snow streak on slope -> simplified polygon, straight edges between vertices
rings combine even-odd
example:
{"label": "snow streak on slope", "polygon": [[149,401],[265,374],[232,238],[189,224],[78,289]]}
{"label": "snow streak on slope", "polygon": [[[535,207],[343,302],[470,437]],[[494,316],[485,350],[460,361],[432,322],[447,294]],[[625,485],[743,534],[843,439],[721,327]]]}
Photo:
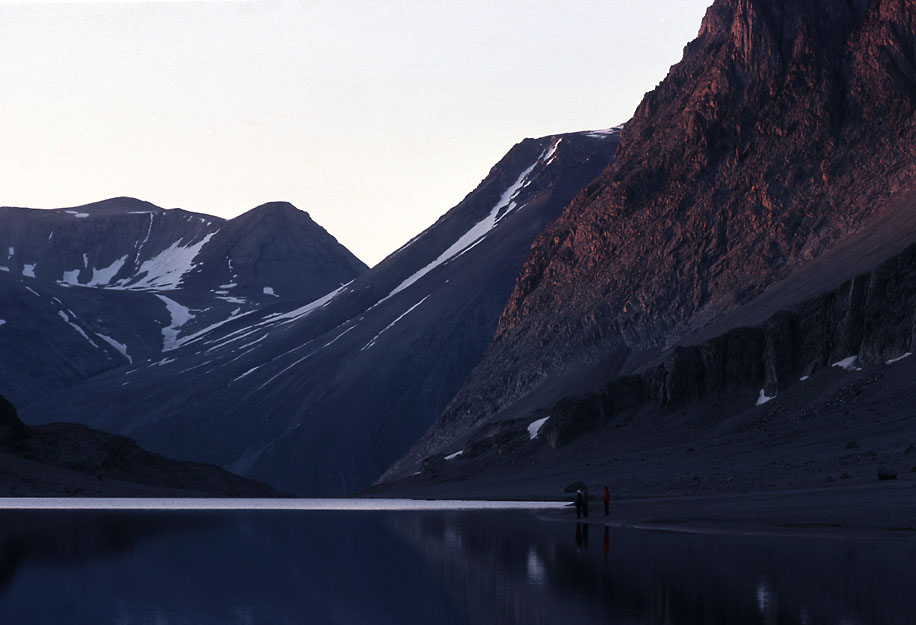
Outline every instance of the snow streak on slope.
{"label": "snow streak on slope", "polygon": [[514,199],[518,193],[530,183],[529,176],[537,165],[552,157],[561,139],[557,139],[549,149],[544,151],[532,165],[522,172],[518,178],[502,195],[487,217],[476,224],[438,257],[430,263],[406,279],[379,302],[379,304],[409,287],[437,267],[465,253],[481,241],[507,215],[518,207]]}
{"label": "snow streak on slope", "polygon": [[353,282],[351,281],[337,289],[309,303],[304,306],[286,313],[274,315],[267,318],[270,322],[278,321],[289,322],[300,318],[306,316],[312,312],[327,305],[348,286]]}
{"label": "snow streak on slope", "polygon": [[415,304],[389,324],[371,339],[360,351],[363,351],[373,346],[379,337],[396,324],[403,318],[419,306],[430,297],[428,295]]}
{"label": "snow streak on slope", "polygon": [[98,346],[86,333],[82,328],[72,321],[70,317],[67,313],[62,310],[58,310],[58,315],[73,328],[94,347],[98,349]]}
{"label": "snow streak on slope", "polygon": [[127,350],[127,346],[106,335],[95,332],[96,335],[114,348],[126,358],[129,362],[129,364],[133,364],[133,359],[129,354]]}

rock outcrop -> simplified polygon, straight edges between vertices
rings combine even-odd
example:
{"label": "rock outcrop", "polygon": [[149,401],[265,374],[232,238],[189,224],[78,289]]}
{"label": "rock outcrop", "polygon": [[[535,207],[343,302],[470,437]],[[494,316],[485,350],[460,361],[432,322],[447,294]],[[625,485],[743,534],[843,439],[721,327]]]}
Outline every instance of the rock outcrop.
{"label": "rock outcrop", "polygon": [[901,254],[886,261],[874,270],[844,283],[837,289],[805,301],[791,309],[778,312],[760,326],[735,328],[701,344],[677,347],[661,362],[640,373],[614,379],[600,392],[581,397],[561,399],[549,412],[551,417],[542,429],[543,438],[554,447],[561,447],[589,431],[607,424],[624,413],[649,405],[671,410],[692,405],[702,411],[703,402],[729,397],[737,398],[738,405],[763,404],[822,369],[833,366],[849,369],[890,363],[916,352],[916,245],[912,245]]}

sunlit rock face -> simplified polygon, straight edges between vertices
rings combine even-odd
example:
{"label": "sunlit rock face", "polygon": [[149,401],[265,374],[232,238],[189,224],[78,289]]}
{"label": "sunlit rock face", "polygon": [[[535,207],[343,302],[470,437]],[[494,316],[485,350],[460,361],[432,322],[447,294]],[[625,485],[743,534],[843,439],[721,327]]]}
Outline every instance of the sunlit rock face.
{"label": "sunlit rock face", "polygon": [[635,372],[688,337],[723,333],[731,325],[747,322],[749,303],[767,308],[760,298],[806,270],[818,274],[796,279],[796,291],[780,293],[782,306],[796,303],[872,267],[916,239],[909,194],[916,186],[914,127],[916,107],[916,66],[913,62],[916,8],[907,2],[867,2],[719,0],[708,11],[697,39],[686,46],[683,58],[656,89],[647,95],[623,130],[617,157],[536,240],[501,317],[494,344],[414,454],[409,464],[494,417],[505,418],[548,407],[565,394],[588,391],[614,377]]}

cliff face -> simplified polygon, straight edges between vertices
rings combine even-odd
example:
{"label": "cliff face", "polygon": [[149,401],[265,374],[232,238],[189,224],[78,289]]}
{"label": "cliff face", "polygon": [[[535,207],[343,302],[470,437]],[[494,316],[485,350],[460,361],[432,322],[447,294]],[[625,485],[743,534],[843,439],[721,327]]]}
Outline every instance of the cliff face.
{"label": "cliff face", "polygon": [[720,0],[709,9],[698,38],[686,47],[683,59],[656,90],[648,94],[622,132],[622,141],[614,162],[537,238],[501,318],[494,345],[440,419],[440,429],[420,445],[429,451],[437,442],[503,411],[536,391],[555,399],[564,391],[544,390],[560,376],[570,376],[602,362],[604,379],[636,370],[650,355],[671,347],[690,331],[715,321],[891,212],[891,200],[916,186],[916,6],[904,1]]}
{"label": "cliff face", "polygon": [[864,366],[891,364],[908,357],[916,350],[916,244],[872,270],[844,283],[834,290],[817,296],[772,316],[759,326],[736,328],[700,344],[675,348],[662,362],[636,375],[625,376],[612,381],[600,392],[584,397],[564,399],[553,407],[543,430],[545,440],[554,447],[560,447],[627,412],[649,405],[670,410],[731,397],[745,410],[757,402],[761,405],[820,370],[833,366],[854,370]]}

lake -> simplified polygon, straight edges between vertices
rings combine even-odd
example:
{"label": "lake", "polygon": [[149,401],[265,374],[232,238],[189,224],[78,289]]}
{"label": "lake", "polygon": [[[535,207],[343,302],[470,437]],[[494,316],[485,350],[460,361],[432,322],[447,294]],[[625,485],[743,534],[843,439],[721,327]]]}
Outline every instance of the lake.
{"label": "lake", "polygon": [[138,509],[0,509],[0,622],[22,624],[284,624],[288,623],[405,624],[591,623],[724,625],[749,624],[912,625],[916,620],[916,542],[892,539],[693,534],[606,527],[593,515],[591,525],[577,524],[569,512],[533,509],[521,503],[509,509],[471,509],[430,502],[271,504],[245,509],[229,504],[206,510],[134,503]]}

